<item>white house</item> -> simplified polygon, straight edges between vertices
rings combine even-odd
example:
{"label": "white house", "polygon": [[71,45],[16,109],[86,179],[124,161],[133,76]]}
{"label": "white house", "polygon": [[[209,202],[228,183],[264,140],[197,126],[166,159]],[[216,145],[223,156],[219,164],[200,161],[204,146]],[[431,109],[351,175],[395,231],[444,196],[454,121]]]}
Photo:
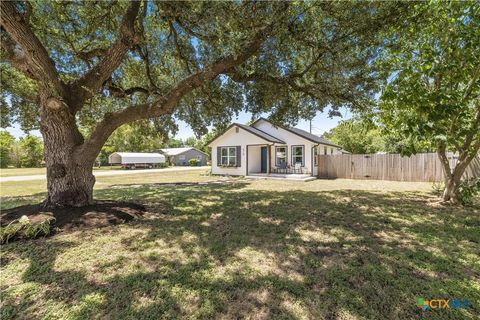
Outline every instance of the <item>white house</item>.
{"label": "white house", "polygon": [[316,154],[340,154],[341,147],[318,136],[297,128],[276,126],[264,118],[260,118],[249,126],[235,123],[229,126],[224,132],[213,139],[209,144],[212,149],[212,173],[224,175],[242,175],[246,176],[254,174],[295,173],[307,174],[317,176],[316,159]]}

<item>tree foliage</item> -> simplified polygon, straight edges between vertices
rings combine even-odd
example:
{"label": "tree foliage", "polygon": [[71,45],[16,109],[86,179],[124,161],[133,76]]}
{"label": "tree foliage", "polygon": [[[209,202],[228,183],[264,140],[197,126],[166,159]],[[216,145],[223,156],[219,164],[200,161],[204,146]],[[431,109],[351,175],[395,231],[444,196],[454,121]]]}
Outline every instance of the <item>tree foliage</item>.
{"label": "tree foliage", "polygon": [[44,157],[44,153],[43,144],[42,140],[38,137],[31,135],[26,136],[19,139],[19,143],[21,150],[20,162],[22,167],[39,167],[41,164]]}
{"label": "tree foliage", "polygon": [[[157,120],[170,130],[175,128],[175,123],[170,120],[170,114],[187,122],[197,133],[204,134],[208,125],[225,126],[231,116],[245,108],[253,113],[272,112],[272,118],[282,122],[293,122],[327,106],[335,111],[338,106],[361,104],[372,97],[375,81],[375,71],[369,61],[375,58],[380,38],[376,32],[398,20],[403,6],[397,3],[347,3],[297,2],[290,5],[268,2],[144,2],[135,23],[136,39],[117,69],[102,82],[98,94],[93,92],[79,112],[80,124],[91,128],[109,113],[120,111],[128,106],[151,102],[166,94],[181,80],[230,55],[236,56],[254,39],[261,38],[262,46],[244,64],[221,70],[218,77],[204,83],[196,90],[186,93],[168,116]],[[62,81],[68,85],[92,69],[105,54],[118,30],[123,31],[121,23],[129,2],[58,2],[30,1],[29,5],[18,3],[17,11],[28,13],[28,24],[52,58]],[[21,122],[27,128],[38,128],[38,84],[8,62],[8,50],[4,49],[2,59],[2,87],[12,98],[11,106],[2,106],[13,121]],[[2,36],[7,40],[8,34],[3,31]],[[269,30],[263,34],[258,33],[265,29]]]}
{"label": "tree foliage", "polygon": [[[81,205],[91,203],[94,179],[90,168],[110,135],[123,124],[147,119],[165,133],[176,130],[176,118],[186,121],[199,136],[206,133],[209,126],[224,128],[232,117],[243,110],[257,114],[269,112],[274,123],[293,123],[329,106],[334,114],[339,106],[358,107],[367,105],[373,97],[379,75],[374,64],[386,32],[405,23],[403,17],[410,5],[402,2],[285,2],[251,1],[208,2],[204,1],[94,1],[40,1],[14,2],[2,1],[1,55],[2,61],[2,91],[10,97],[11,103],[1,103],[5,122],[16,121],[25,126],[39,127],[44,139],[48,186],[48,202],[52,205]],[[84,135],[78,126],[86,128]]]}
{"label": "tree foliage", "polygon": [[[381,65],[387,73],[392,75],[383,86],[380,103],[375,115],[381,124],[393,134],[407,142],[402,149],[403,153],[408,154],[416,153],[418,144],[426,144],[436,149],[445,168],[447,183],[447,189],[443,199],[449,200],[457,186],[465,168],[480,149],[480,4],[477,0],[461,2],[434,2],[428,5],[417,3],[412,12],[423,15],[417,28],[406,28],[395,33],[387,40],[388,44],[381,54]],[[457,153],[459,162],[455,168],[450,168],[446,154],[447,149]]]}
{"label": "tree foliage", "polygon": [[9,166],[22,167],[36,167],[40,166],[43,159],[43,143],[41,139],[32,135],[27,135],[17,140],[15,137],[8,132],[2,130],[0,133],[0,163],[2,168],[5,168]]}
{"label": "tree foliage", "polygon": [[386,151],[387,147],[385,143],[385,139],[378,128],[371,128],[361,121],[352,119],[340,122],[336,127],[323,134],[325,138],[343,147],[343,149],[352,153],[359,154],[376,153],[382,151]]}
{"label": "tree foliage", "polygon": [[12,161],[11,154],[12,152],[15,139],[9,132],[5,131],[1,130],[3,131],[0,131],[0,166],[1,168],[5,168],[9,166],[10,165]]}

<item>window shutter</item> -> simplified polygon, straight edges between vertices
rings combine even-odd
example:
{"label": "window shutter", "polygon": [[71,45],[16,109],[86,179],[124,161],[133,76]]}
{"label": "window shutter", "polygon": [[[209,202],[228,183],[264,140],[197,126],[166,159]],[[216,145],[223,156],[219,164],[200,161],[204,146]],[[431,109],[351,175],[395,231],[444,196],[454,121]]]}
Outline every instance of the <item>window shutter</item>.
{"label": "window shutter", "polygon": [[241,167],[241,146],[236,146],[236,158],[237,156],[236,161],[237,167]]}
{"label": "window shutter", "polygon": [[217,147],[217,166],[221,166],[221,147]]}

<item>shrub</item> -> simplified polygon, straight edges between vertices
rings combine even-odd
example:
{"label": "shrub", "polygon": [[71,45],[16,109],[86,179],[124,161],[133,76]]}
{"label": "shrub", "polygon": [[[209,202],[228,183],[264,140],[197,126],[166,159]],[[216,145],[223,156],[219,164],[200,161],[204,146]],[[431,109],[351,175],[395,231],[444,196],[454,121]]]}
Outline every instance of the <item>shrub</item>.
{"label": "shrub", "polygon": [[198,159],[194,158],[193,158],[188,161],[190,166],[198,166],[200,162]]}
{"label": "shrub", "polygon": [[474,177],[472,178],[466,179],[461,182],[459,186],[457,194],[457,198],[462,205],[472,205],[476,196],[480,193],[480,177]]}
{"label": "shrub", "polygon": [[53,218],[46,219],[39,223],[31,223],[30,219],[26,216],[22,216],[20,219],[12,221],[6,226],[0,228],[0,244],[4,244],[8,242],[13,239],[32,239],[36,238],[40,236],[45,236],[49,235],[52,231],[52,223],[56,220]]}
{"label": "shrub", "polygon": [[437,196],[441,196],[445,188],[445,186],[444,182],[433,182],[432,187],[432,193]]}

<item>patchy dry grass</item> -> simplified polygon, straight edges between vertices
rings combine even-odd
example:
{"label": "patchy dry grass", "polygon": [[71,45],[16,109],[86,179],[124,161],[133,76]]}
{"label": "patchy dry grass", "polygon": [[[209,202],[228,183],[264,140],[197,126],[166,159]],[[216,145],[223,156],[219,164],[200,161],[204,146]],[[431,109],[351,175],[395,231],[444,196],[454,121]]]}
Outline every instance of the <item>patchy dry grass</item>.
{"label": "patchy dry grass", "polygon": [[[115,182],[105,182],[109,187],[95,190],[98,199],[137,200],[147,206],[151,215],[131,223],[99,229],[58,234],[50,238],[2,246],[1,288],[2,292],[1,319],[25,318],[68,319],[102,318],[115,319],[203,318],[234,319],[238,318],[267,319],[291,318],[299,319],[477,319],[480,314],[480,209],[441,206],[435,203],[427,184],[408,184],[371,181],[327,180],[304,183],[273,181],[258,181],[221,184],[205,183],[218,177],[201,177],[191,172],[181,177],[176,172],[158,182],[186,181],[183,185],[140,184],[129,175],[129,182],[137,185],[111,187]],[[424,313],[416,307],[418,297],[469,299],[474,308],[461,310],[432,310]],[[18,203],[18,199],[8,198],[2,205],[6,207]],[[190,184],[196,180],[206,184]],[[36,201],[35,197],[22,201]]]}
{"label": "patchy dry grass", "polygon": [[[126,175],[100,176],[96,177],[95,189],[97,190],[106,188],[117,187],[120,185],[133,185],[149,183],[164,183],[187,182],[206,182],[214,180],[223,180],[225,178],[208,176],[205,169],[171,172],[159,172],[132,174]],[[18,197],[24,197],[29,199],[28,204],[35,198],[40,200],[45,196],[47,185],[45,180],[32,180],[30,181],[18,181],[2,182],[0,185],[0,195],[4,201],[11,203],[9,200],[22,200]]]}

